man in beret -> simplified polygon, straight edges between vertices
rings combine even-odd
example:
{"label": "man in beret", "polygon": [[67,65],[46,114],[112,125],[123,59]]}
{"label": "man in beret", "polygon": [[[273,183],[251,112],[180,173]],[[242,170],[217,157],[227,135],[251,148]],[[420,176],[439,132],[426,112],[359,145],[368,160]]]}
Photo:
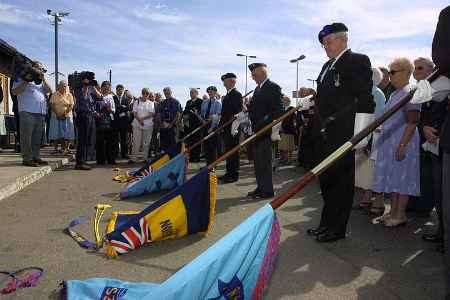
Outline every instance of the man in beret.
{"label": "man in beret", "polygon": [[[283,113],[282,95],[280,86],[269,80],[266,65],[262,63],[253,63],[248,66],[253,78],[257,85],[254,91],[253,96],[248,107],[249,118],[251,120],[253,132],[256,132],[271,122]],[[254,157],[254,167],[257,184],[257,188],[248,194],[248,196],[257,199],[265,199],[273,197],[274,193],[272,178],[272,146],[271,135],[270,131],[257,138],[253,145]]]}
{"label": "man in beret", "polygon": [[[217,88],[214,86],[209,86],[206,90],[210,98],[203,100],[201,107],[201,116],[205,121],[210,120],[211,122],[209,126],[206,126],[205,132],[205,136],[210,133],[216,129],[220,120],[220,117],[222,106],[217,93]],[[204,151],[207,166],[213,162],[217,159],[218,155],[218,149],[219,141],[217,135],[214,135],[203,143]]]}
{"label": "man in beret", "polygon": [[[222,101],[221,120],[220,118],[219,126],[220,126],[231,119],[237,114],[241,112],[243,107],[242,95],[236,88],[236,75],[232,73],[227,73],[221,76],[221,79],[225,88],[226,88],[227,92]],[[238,181],[239,177],[239,152],[229,157],[226,161],[226,174],[220,177],[218,179],[225,183],[230,183]],[[225,150],[226,152],[233,148],[239,144],[239,135],[233,136],[231,132],[231,124],[224,129],[223,137],[225,145]]]}
{"label": "man in beret", "polygon": [[[334,23],[323,27],[318,36],[319,40],[327,55],[330,59],[323,66],[317,80],[317,91],[310,88],[301,88],[299,92],[301,97],[313,96],[316,111],[313,118],[314,148],[315,163],[317,164],[350,139],[354,133],[355,112],[374,113],[375,103],[371,94],[372,86],[372,75],[370,59],[365,55],[352,52],[347,46],[348,40],[348,28],[342,23]],[[354,153],[350,152],[319,176],[320,184],[324,205],[319,226],[308,230],[308,235],[316,237],[317,242],[331,242],[345,238],[347,225],[353,203],[354,189]]]}

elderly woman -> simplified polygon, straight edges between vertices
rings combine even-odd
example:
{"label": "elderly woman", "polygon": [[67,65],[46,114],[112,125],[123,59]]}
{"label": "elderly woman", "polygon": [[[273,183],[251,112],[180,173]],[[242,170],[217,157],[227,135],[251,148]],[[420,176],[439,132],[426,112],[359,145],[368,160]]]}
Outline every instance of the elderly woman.
{"label": "elderly woman", "polygon": [[[370,212],[376,215],[382,215],[384,212],[384,205],[383,194],[378,194],[375,202],[372,201],[372,194],[371,190],[373,182],[373,177],[374,167],[377,155],[378,140],[380,133],[380,127],[372,134],[372,143],[355,151],[355,187],[360,189],[362,196],[359,205],[359,209],[370,209]],[[378,86],[383,77],[382,71],[378,68],[372,68],[372,78],[373,84],[372,93],[376,106],[374,116],[376,118],[382,114],[385,106],[386,99],[384,93]]]}
{"label": "elderly woman", "polygon": [[[405,214],[405,210],[408,202],[409,196],[419,196],[420,192],[419,144],[419,136],[417,128],[420,112],[420,105],[407,104],[404,108],[397,112],[383,124],[380,138],[378,142],[378,148],[373,187],[373,191],[380,193],[391,193],[391,208],[390,213],[384,215],[381,219],[387,227],[394,227],[406,224],[407,218]],[[385,111],[392,107],[408,94],[410,90],[409,81],[415,67],[408,58],[397,58],[389,66],[389,73],[391,82],[395,89],[386,104]]]}
{"label": "elderly woman", "polygon": [[56,92],[52,95],[49,103],[51,108],[51,115],[49,131],[49,139],[54,142],[55,152],[56,154],[58,151],[58,144],[61,143],[61,150],[63,154],[67,154],[69,151],[69,142],[74,140],[74,128],[72,112],[74,105],[74,99],[67,86],[66,81],[59,81]]}

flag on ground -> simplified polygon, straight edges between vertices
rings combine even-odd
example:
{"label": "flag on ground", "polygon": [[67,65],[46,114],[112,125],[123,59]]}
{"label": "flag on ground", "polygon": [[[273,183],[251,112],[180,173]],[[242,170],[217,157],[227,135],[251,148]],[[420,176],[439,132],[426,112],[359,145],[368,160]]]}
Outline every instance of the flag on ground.
{"label": "flag on ground", "polygon": [[166,239],[178,238],[188,234],[192,234],[200,232],[206,232],[211,228],[214,217],[216,199],[217,179],[215,175],[204,168],[200,172],[178,187],[167,194],[162,198],[152,204],[141,212],[118,212],[114,213],[107,227],[107,233],[104,239],[106,242],[106,254],[110,257],[114,257],[118,254],[123,254],[140,247],[145,244]]}
{"label": "flag on ground", "polygon": [[120,193],[120,197],[123,199],[142,195],[163,190],[170,190],[178,186],[180,186],[184,183],[186,176],[186,165],[188,162],[187,154],[183,153],[179,153],[179,154],[159,168],[155,170],[146,176],[134,179],[125,186]]}
{"label": "flag on ground", "polygon": [[122,183],[126,183],[147,176],[156,170],[160,168],[173,158],[179,154],[179,153],[184,152],[182,143],[177,143],[168,149],[168,151],[159,155],[156,157],[147,161],[141,168],[136,169],[132,171],[122,173],[114,176],[112,180]]}
{"label": "flag on ground", "polygon": [[267,204],[191,262],[185,266],[161,284],[147,283],[134,283],[106,278],[96,278],[85,280],[70,280],[65,282],[64,294],[68,300],[91,299],[103,299],[108,296],[112,299],[120,299],[124,300],[135,299],[156,299],[175,300],[206,299],[210,300],[221,299],[261,299],[272,273],[277,255],[280,236],[280,227],[272,207]]}

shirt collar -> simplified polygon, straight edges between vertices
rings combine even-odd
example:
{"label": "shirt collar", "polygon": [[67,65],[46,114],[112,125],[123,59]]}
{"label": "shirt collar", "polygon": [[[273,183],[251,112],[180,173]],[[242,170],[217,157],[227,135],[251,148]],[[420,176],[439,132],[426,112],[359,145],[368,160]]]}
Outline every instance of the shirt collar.
{"label": "shirt collar", "polygon": [[330,67],[331,69],[342,56],[343,54],[349,50],[349,48],[345,48],[337,57],[335,57],[334,61],[331,65]]}
{"label": "shirt collar", "polygon": [[259,84],[259,88],[262,88],[263,86],[269,78],[266,78],[264,81]]}
{"label": "shirt collar", "polygon": [[235,87],[232,88],[227,91],[227,94],[233,90],[237,88]]}

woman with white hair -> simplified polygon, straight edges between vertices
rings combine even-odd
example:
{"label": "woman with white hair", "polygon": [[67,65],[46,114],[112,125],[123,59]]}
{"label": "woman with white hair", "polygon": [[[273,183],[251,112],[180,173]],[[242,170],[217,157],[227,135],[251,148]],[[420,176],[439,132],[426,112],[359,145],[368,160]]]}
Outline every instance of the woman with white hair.
{"label": "woman with white hair", "polygon": [[[406,224],[407,220],[405,212],[408,201],[410,196],[420,196],[420,188],[419,147],[420,146],[419,135],[417,128],[420,112],[420,105],[414,104],[408,104],[389,118],[383,125],[380,138],[378,142],[378,150],[374,176],[373,191],[380,193],[391,193],[391,209],[389,213],[384,215],[381,219],[386,227],[395,227]],[[389,66],[389,73],[391,82],[396,89],[392,94],[386,104],[385,111],[394,106],[410,92],[409,81],[413,72],[414,67],[410,60],[406,58],[397,58]]]}
{"label": "woman with white hair", "polygon": [[74,99],[67,86],[66,81],[59,81],[56,92],[52,94],[49,104],[51,108],[51,115],[49,131],[49,140],[54,141],[55,153],[58,153],[58,144],[61,143],[61,152],[66,155],[69,151],[69,143],[74,140],[74,128],[72,112],[74,105]]}
{"label": "woman with white hair", "polygon": [[[359,205],[359,209],[370,209],[370,212],[377,215],[384,213],[384,203],[381,193],[381,205],[379,195],[374,203],[372,200],[372,194],[371,187],[372,189],[374,168],[377,152],[377,143],[380,132],[379,128],[372,134],[371,141],[367,146],[355,151],[355,187],[361,189],[362,196]],[[386,100],[383,91],[378,86],[384,76],[379,68],[372,68],[372,79],[373,83],[372,94],[376,104],[374,116],[376,118],[381,115],[384,109]]]}

